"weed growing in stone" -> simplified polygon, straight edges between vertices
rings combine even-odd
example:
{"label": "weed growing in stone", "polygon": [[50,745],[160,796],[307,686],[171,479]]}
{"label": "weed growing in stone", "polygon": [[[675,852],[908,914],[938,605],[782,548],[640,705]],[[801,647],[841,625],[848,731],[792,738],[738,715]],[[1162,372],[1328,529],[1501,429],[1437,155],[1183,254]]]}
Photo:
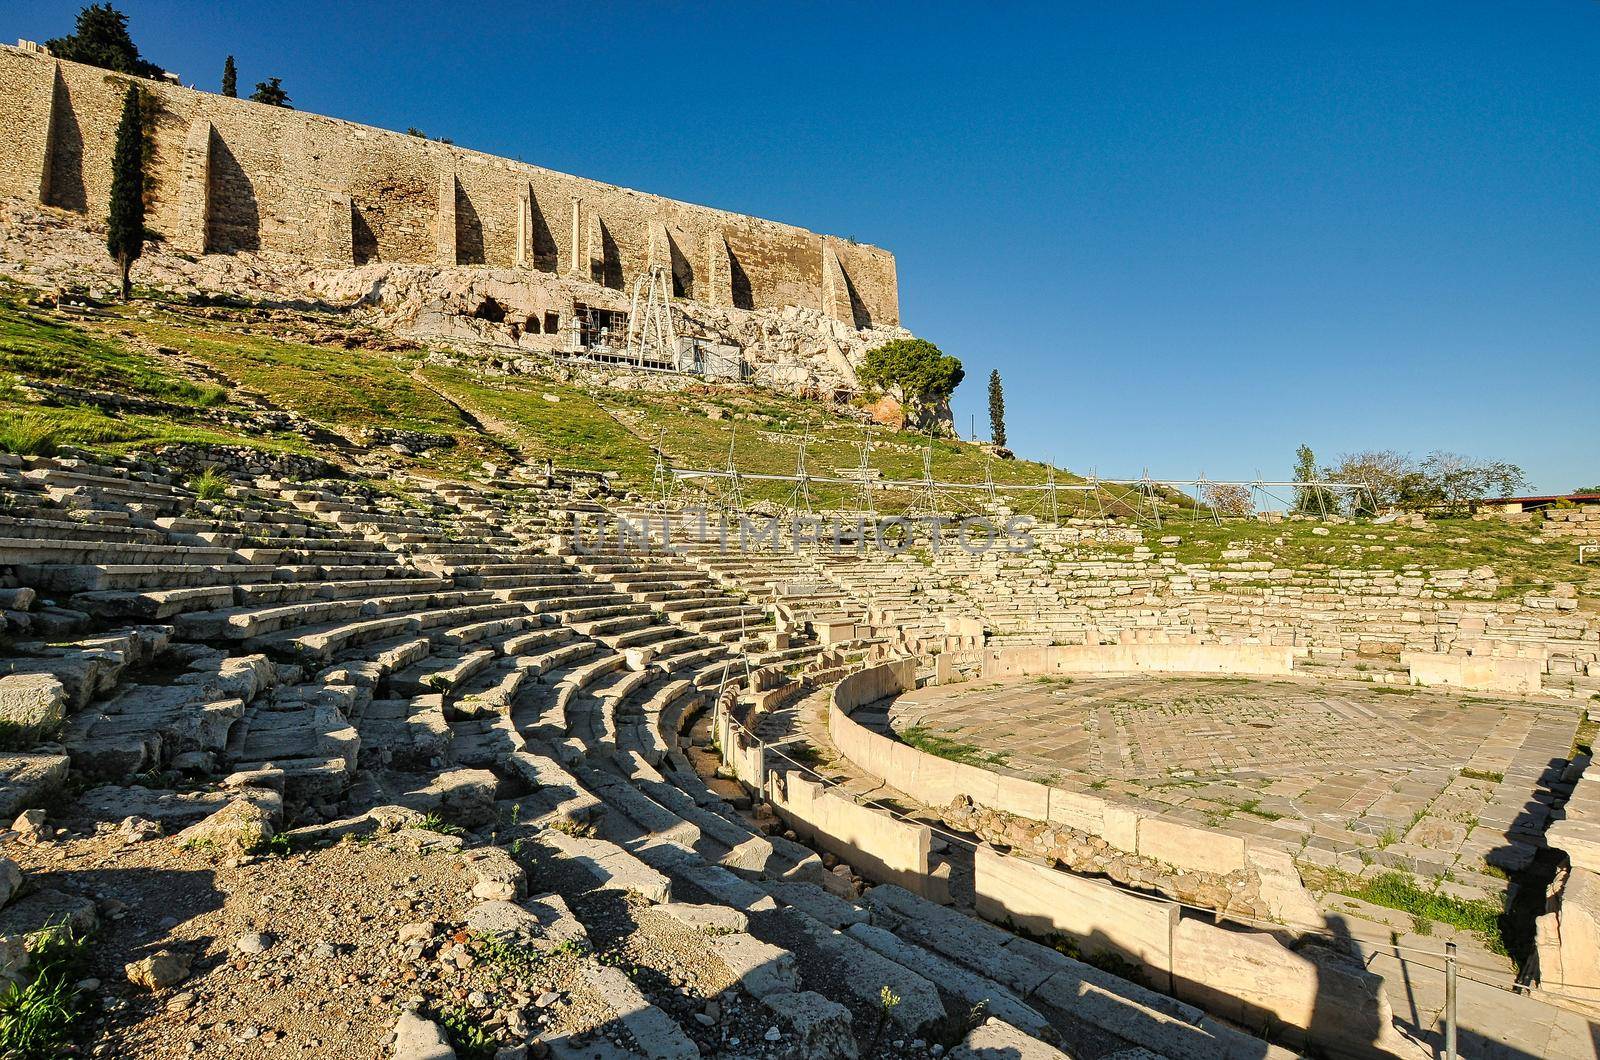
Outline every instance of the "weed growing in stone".
{"label": "weed growing in stone", "polygon": [[225,498],[229,484],[226,477],[209,468],[191,480],[190,487],[201,500],[219,500]]}
{"label": "weed growing in stone", "polygon": [[466,1008],[453,1006],[439,1010],[436,1016],[437,1022],[444,1031],[456,1055],[464,1060],[491,1060],[497,1048],[496,1040],[484,1030],[477,1018]]}
{"label": "weed growing in stone", "polygon": [[455,825],[447,823],[438,813],[429,813],[415,827],[447,836],[465,836],[465,829]]}
{"label": "weed growing in stone", "polygon": [[1340,893],[1374,904],[1410,913],[1419,924],[1423,920],[1445,924],[1478,934],[1495,952],[1506,953],[1503,935],[1505,913],[1500,904],[1484,900],[1468,900],[1421,888],[1408,874],[1390,870],[1365,879],[1350,877],[1339,880],[1336,888]]}
{"label": "weed growing in stone", "polygon": [[502,936],[475,932],[470,939],[478,956],[493,967],[498,978],[522,979],[531,977],[537,973],[543,961],[543,955],[530,947]]}

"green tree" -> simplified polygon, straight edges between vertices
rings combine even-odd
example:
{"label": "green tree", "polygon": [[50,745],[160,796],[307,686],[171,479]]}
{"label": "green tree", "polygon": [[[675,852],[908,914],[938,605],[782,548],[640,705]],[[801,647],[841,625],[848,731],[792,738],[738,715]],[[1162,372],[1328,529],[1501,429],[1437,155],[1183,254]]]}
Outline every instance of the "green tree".
{"label": "green tree", "polygon": [[931,411],[947,402],[964,377],[964,370],[958,358],[944,354],[936,345],[922,339],[895,339],[868,352],[856,375],[864,385],[892,393],[906,410],[909,418],[921,424]]}
{"label": "green tree", "polygon": [[139,77],[158,78],[163,72],[161,68],[143,59],[129,34],[127,16],[108,3],[95,3],[81,9],[77,16],[74,33],[65,37],[48,40],[46,46],[54,56],[65,60],[83,63]]}
{"label": "green tree", "polygon": [[1007,443],[1005,423],[1005,409],[1001,377],[998,370],[992,370],[988,387],[989,414],[991,425],[991,439],[994,445],[1004,448]]}
{"label": "green tree", "polygon": [[[1302,444],[1297,449],[1293,480],[1298,483],[1311,483],[1317,478],[1315,454],[1309,446]],[[1318,510],[1316,490],[1312,487],[1298,485],[1295,489],[1294,506],[1297,512],[1314,512]]]}
{"label": "green tree", "polygon": [[116,132],[107,223],[107,248],[120,269],[122,298],[125,302],[131,296],[130,270],[133,262],[141,256],[145,240],[144,217],[144,140],[141,122],[140,95],[137,86],[130,85],[125,97],[122,115]]}
{"label": "green tree", "polygon": [[221,88],[222,95],[229,97],[237,97],[237,73],[234,56],[228,54],[226,58],[222,77]]}
{"label": "green tree", "polygon": [[249,98],[256,102],[288,109],[292,109],[290,98],[281,86],[281,78],[273,77],[266,81],[257,83],[254,91]]}
{"label": "green tree", "polygon": [[1485,500],[1511,495],[1526,487],[1525,472],[1517,465],[1502,461],[1479,461],[1457,453],[1434,451],[1419,465],[1418,471],[1425,485],[1423,503],[1441,507],[1453,514],[1475,510],[1478,503]]}

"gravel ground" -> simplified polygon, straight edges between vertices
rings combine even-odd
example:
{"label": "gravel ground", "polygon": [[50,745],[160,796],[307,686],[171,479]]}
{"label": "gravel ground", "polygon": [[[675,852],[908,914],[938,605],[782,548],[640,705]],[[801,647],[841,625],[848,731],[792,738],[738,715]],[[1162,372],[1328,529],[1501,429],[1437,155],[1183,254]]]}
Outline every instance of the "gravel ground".
{"label": "gravel ground", "polygon": [[[597,889],[585,870],[532,843],[519,847],[530,895],[559,894],[588,933],[589,943],[547,952],[491,946],[465,929],[474,877],[448,849],[424,854],[400,835],[345,841],[302,852],[235,857],[187,847],[170,835],[132,841],[117,825],[68,818],[50,823],[69,826],[44,842],[7,842],[5,852],[21,866],[29,889],[53,889],[95,900],[101,924],[92,940],[85,1051],[96,1057],[386,1058],[401,1008],[415,1005],[449,1029],[464,1060],[493,1057],[495,1049],[527,1044],[529,1057],[544,1055],[540,1038],[560,1034],[633,1046],[631,1035],[583,975],[595,962],[619,969],[709,1057],[793,1057],[768,1008],[745,992],[709,944],[708,932],[663,913],[635,893]],[[161,989],[130,982],[127,966],[162,953],[188,960],[188,972]],[[837,996],[828,971],[801,956],[807,987]],[[923,1043],[885,1041],[874,1056],[934,1056]],[[856,1001],[857,1030],[864,1044],[871,1039],[871,1015]]]}

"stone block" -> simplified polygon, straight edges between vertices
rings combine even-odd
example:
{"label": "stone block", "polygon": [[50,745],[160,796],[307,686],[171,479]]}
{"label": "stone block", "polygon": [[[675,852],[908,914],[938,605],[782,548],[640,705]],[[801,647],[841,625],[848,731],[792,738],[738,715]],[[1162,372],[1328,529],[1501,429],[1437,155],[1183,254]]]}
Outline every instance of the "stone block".
{"label": "stone block", "polygon": [[60,680],[48,673],[22,673],[0,677],[0,725],[10,726],[35,734],[49,732],[61,723],[65,715],[67,704],[66,689]]}

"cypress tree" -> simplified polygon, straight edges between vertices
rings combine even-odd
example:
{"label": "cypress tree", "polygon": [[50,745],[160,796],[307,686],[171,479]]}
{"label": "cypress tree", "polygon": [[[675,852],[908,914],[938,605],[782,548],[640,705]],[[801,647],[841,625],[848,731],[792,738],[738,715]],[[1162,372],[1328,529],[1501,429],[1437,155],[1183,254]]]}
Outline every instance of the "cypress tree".
{"label": "cypress tree", "polygon": [[992,370],[988,387],[989,413],[991,424],[991,438],[994,445],[1001,447],[1006,447],[1006,432],[1004,418],[1004,400],[1000,373],[996,370]]}
{"label": "cypress tree", "polygon": [[237,74],[234,57],[229,54],[226,58],[222,77],[221,90],[222,94],[227,97],[237,97]]}
{"label": "cypress tree", "polygon": [[120,268],[122,297],[125,302],[131,297],[130,268],[142,253],[145,238],[144,219],[144,202],[143,139],[138,88],[130,84],[125,98],[123,110],[116,134],[108,215],[107,249]]}

